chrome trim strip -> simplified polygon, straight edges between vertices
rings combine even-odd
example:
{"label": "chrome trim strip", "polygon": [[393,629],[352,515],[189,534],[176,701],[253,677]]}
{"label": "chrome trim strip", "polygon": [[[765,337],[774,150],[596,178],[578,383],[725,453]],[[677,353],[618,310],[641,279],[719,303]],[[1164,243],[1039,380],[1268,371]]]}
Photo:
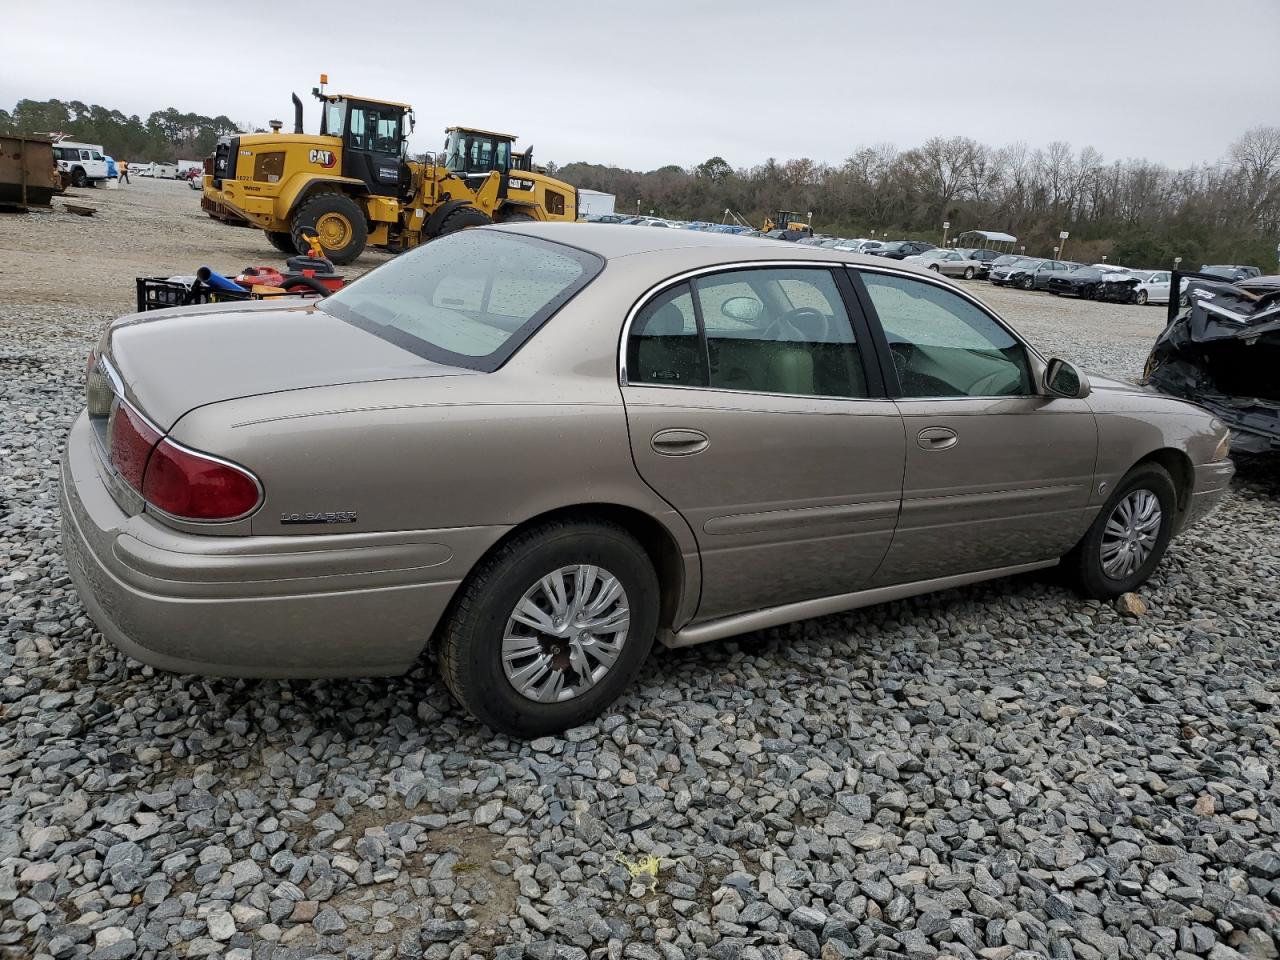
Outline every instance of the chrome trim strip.
{"label": "chrome trim strip", "polygon": [[[844,259],[816,260],[805,258],[784,259],[738,260],[691,269],[659,281],[644,291],[627,313],[621,332],[618,350],[618,370],[620,387],[657,387],[663,389],[700,389],[734,393],[751,391],[733,391],[712,387],[629,383],[626,370],[626,350],[630,329],[635,317],[648,302],[668,288],[701,275],[737,270],[778,267],[821,268],[829,270],[840,267],[851,270],[878,273],[929,283],[959,295],[986,314],[1023,346],[1044,366],[1048,361],[1040,351],[1017,332],[997,313],[973,295],[927,270],[920,271],[896,269],[885,265],[851,262]],[[1011,399],[1007,397],[989,398],[957,397],[953,398],[911,398],[932,400],[955,399]],[[880,400],[893,398],[864,398],[830,397],[834,400]],[[780,394],[762,393],[767,396],[780,396]]]}
{"label": "chrome trim strip", "polygon": [[896,519],[900,511],[900,499],[781,509],[752,513],[717,516],[704,521],[703,531],[709,535],[738,535],[782,529],[795,529],[818,524],[863,523],[876,520]]}
{"label": "chrome trim strip", "polygon": [[675,632],[663,631],[660,641],[669,648],[683,648],[788,623],[979,582],[1055,566],[1060,559],[1015,565],[903,584],[892,585],[782,605],[696,624]]}

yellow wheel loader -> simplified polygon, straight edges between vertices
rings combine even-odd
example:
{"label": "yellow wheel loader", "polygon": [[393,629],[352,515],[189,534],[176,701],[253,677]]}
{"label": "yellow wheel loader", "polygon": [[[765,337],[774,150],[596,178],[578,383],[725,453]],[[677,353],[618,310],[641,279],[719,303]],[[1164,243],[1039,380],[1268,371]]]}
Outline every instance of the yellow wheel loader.
{"label": "yellow wheel loader", "polygon": [[768,233],[774,230],[783,230],[802,233],[807,236],[812,236],[813,232],[811,225],[797,213],[789,211],[781,211],[770,217],[766,217],[761,228],[762,232]]}
{"label": "yellow wheel loader", "polygon": [[448,127],[443,152],[424,163],[407,158],[407,139],[415,117],[409,104],[324,92],[327,77],[321,76],[321,85],[312,91],[323,105],[319,136],[303,133],[303,102],[294,94],[295,121],[293,134],[284,134],[275,120],[271,132],[223,138],[206,164],[201,207],[211,216],[230,223],[262,229],[273,246],[285,253],[307,252],[313,235],[335,264],[351,263],[368,244],[400,251],[463,227],[516,220],[576,221],[578,205],[576,188],[535,169],[531,150],[513,152],[514,135],[461,127]]}

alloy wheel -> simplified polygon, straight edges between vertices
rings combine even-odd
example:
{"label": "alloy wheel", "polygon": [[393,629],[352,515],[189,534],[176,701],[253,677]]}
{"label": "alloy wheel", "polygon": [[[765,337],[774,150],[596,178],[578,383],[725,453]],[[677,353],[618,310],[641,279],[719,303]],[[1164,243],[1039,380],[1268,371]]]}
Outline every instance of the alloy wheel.
{"label": "alloy wheel", "polygon": [[1155,547],[1160,531],[1163,518],[1159,500],[1153,491],[1142,488],[1131,492],[1116,504],[1104,528],[1100,548],[1100,560],[1104,574],[1114,580],[1122,580],[1134,574],[1147,561]]}
{"label": "alloy wheel", "polygon": [[502,664],[507,679],[521,696],[536,702],[551,703],[573,699],[596,685],[614,666],[627,639],[630,622],[630,608],[627,594],[618,578],[604,568],[589,564],[564,566],[542,577],[525,592],[509,616],[502,640]]}

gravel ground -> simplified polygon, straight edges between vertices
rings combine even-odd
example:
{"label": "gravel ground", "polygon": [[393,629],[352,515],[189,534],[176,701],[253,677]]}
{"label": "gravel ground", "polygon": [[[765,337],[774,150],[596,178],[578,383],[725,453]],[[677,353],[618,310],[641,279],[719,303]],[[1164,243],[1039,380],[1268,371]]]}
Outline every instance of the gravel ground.
{"label": "gravel ground", "polygon": [[[1280,937],[1280,508],[1280,468],[1248,465],[1220,512],[1178,540],[1142,595],[1150,611],[1138,618],[1078,597],[1044,576],[997,582],[789,626],[687,651],[655,653],[634,690],[598,723],[527,744],[496,737],[457,711],[429,667],[395,680],[291,683],[206,680],[160,674],[125,659],[94,630],[70,585],[58,550],[57,463],[64,429],[81,404],[83,356],[103,322],[130,302],[133,273],[176,272],[195,262],[275,262],[250,235],[200,220],[184,185],[146,183],[102,196],[100,221],[55,214],[1,220],[0,426],[0,954],[17,958],[256,957],[804,958],[1275,958]],[[982,285],[976,288],[1041,345],[1101,373],[1134,377],[1163,311],[1061,301]]]}

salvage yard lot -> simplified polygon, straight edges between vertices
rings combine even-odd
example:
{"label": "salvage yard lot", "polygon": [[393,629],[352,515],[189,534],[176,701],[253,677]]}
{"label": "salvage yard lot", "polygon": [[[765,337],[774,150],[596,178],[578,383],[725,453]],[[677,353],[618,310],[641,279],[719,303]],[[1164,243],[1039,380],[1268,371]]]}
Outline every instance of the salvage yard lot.
{"label": "salvage yard lot", "polygon": [[[282,958],[494,955],[500,945],[526,944],[504,956],[953,957],[1275,957],[1280,901],[1280,468],[1246,463],[1221,510],[1178,540],[1142,594],[1149,612],[1134,618],[1065,590],[1051,574],[990,583],[789,626],[685,651],[656,651],[630,692],[599,723],[527,744],[492,736],[455,708],[429,665],[390,680],[261,683],[176,677],[133,664],[95,632],[72,590],[58,549],[57,462],[65,428],[81,407],[85,354],[107,320],[133,306],[133,278],[282,262],[258,232],[226,228],[200,214],[197,194],[178,182],[140,180],[118,191],[76,191],[101,207],[91,220],[60,213],[0,217],[0,676],[0,954],[109,957],[213,955]],[[1164,309],[1067,300],[967,283],[1043,349],[1098,373],[1133,380],[1164,318]],[[648,855],[660,858],[656,880],[627,870]],[[386,259],[366,252],[348,277]]]}

